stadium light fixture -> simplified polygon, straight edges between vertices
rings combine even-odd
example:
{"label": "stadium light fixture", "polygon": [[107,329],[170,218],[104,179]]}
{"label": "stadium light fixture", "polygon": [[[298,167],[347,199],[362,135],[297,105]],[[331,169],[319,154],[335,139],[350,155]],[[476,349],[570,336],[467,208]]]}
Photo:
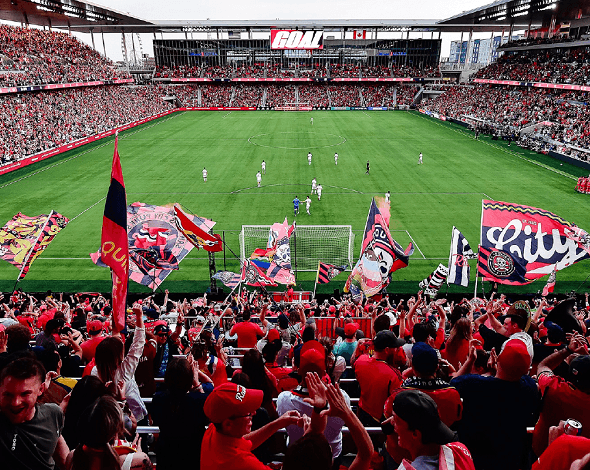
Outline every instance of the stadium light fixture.
{"label": "stadium light fixture", "polygon": [[510,16],[514,17],[512,18],[526,15],[529,13],[528,10],[527,11],[523,11],[515,13]]}

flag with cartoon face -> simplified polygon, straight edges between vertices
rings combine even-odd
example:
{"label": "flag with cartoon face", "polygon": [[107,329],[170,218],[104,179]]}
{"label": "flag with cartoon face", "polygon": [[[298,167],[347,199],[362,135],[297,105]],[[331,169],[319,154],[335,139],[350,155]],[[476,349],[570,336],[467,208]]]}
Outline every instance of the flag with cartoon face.
{"label": "flag with cartoon face", "polygon": [[295,277],[292,269],[290,253],[290,237],[295,229],[295,223],[289,227],[286,217],[283,223],[276,223],[271,226],[267,243],[266,255],[269,259],[270,265],[267,270],[266,275],[277,283],[286,285],[295,284]]}

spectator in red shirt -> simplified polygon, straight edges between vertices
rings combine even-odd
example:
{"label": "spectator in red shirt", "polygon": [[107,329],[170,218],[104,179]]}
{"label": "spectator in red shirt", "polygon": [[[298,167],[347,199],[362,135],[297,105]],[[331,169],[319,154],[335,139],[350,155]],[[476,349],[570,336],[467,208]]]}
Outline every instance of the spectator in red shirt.
{"label": "spectator in red shirt", "polygon": [[289,425],[294,424],[302,425],[302,419],[298,412],[294,411],[289,412],[256,431],[252,431],[252,417],[262,403],[264,393],[260,390],[247,389],[243,386],[231,383],[225,383],[215,388],[205,402],[204,409],[205,414],[212,422],[205,433],[201,448],[201,470],[226,470],[230,468],[234,470],[270,470],[270,467],[263,464],[252,454],[252,449],[256,448],[279,430]]}
{"label": "spectator in red shirt", "polygon": [[357,359],[354,365],[356,376],[360,389],[359,412],[359,418],[365,426],[379,426],[383,418],[384,403],[393,391],[401,386],[402,380],[400,371],[392,366],[396,349],[406,343],[389,330],[377,333],[373,341],[375,351],[372,357],[364,355]]}
{"label": "spectator in red shirt", "polygon": [[87,322],[87,332],[90,338],[82,343],[81,342],[82,353],[82,357],[84,361],[89,362],[94,358],[95,354],[96,348],[105,338],[106,337],[102,334],[103,330],[103,323],[99,320],[94,320]]}
{"label": "spectator in red shirt", "polygon": [[[247,310],[243,312],[243,321],[235,324],[230,331],[230,335],[238,334],[237,345],[238,343],[238,348],[255,348],[259,337],[261,338],[265,336],[264,332],[257,324],[250,322],[251,315],[250,311]],[[261,321],[264,325],[264,319],[265,307],[261,314]]]}

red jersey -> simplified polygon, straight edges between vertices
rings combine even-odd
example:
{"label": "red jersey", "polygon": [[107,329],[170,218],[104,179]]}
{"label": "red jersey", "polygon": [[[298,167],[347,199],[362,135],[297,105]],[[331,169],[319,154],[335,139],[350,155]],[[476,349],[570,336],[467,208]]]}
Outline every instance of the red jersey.
{"label": "red jersey", "polygon": [[355,374],[360,388],[360,392],[359,407],[369,414],[375,419],[380,421],[383,415],[384,405],[387,399],[393,391],[402,385],[401,372],[384,361],[364,355],[357,359],[354,365]]}
{"label": "red jersey", "polygon": [[253,323],[249,321],[245,321],[236,324],[231,328],[230,335],[238,334],[237,344],[238,342],[238,348],[255,348],[258,340],[257,336],[264,337],[264,333],[258,325]]}
{"label": "red jersey", "polygon": [[582,423],[582,436],[590,438],[590,395],[575,388],[564,379],[551,373],[543,372],[538,377],[538,385],[543,397],[541,412],[533,434],[532,447],[536,455],[540,456],[547,447],[548,443],[548,432],[550,426],[557,426],[561,420],[572,418]]}

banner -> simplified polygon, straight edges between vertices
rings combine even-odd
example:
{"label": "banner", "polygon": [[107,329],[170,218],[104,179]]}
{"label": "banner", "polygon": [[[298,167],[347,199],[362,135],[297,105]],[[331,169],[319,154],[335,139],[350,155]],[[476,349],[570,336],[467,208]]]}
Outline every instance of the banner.
{"label": "banner", "polygon": [[[135,202],[127,207],[127,241],[131,258],[129,279],[155,290],[178,265],[195,246],[176,227],[174,208],[150,205],[139,202]],[[90,255],[95,264],[104,266],[101,251]]]}
{"label": "banner", "polygon": [[542,294],[543,297],[547,296],[549,293],[553,293],[556,281],[556,270],[553,270],[548,279],[543,289]]}
{"label": "banner", "polygon": [[317,275],[316,278],[316,282],[320,284],[324,284],[329,282],[335,277],[345,270],[347,266],[337,266],[320,262],[319,262]]}
{"label": "banner", "polygon": [[291,263],[289,239],[295,229],[295,223],[289,227],[287,219],[286,217],[283,223],[276,223],[271,226],[267,243],[267,255],[271,264],[266,273],[269,278],[273,279],[276,283],[288,285],[295,284],[295,277],[293,272]]}
{"label": "banner", "polygon": [[496,201],[482,200],[482,211],[481,236],[479,255],[478,271],[484,279],[504,284],[520,285],[529,283],[551,273],[554,269],[561,270],[590,257],[581,238],[575,234],[581,232],[577,227],[551,212],[533,207]]}
{"label": "banner", "polygon": [[233,289],[240,283],[241,279],[241,275],[239,274],[227,271],[219,271],[213,275],[212,278],[221,281],[227,288]]}
{"label": "banner", "polygon": [[389,277],[392,272],[408,265],[409,257],[413,252],[413,247],[411,243],[404,252],[399,244],[392,238],[386,221],[387,217],[382,215],[373,198],[367,220],[361,250],[360,258],[349,276],[344,288],[344,292],[351,292],[357,299],[361,291],[365,296],[370,297],[380,292],[389,282]]}
{"label": "banner", "polygon": [[241,281],[251,286],[277,286],[277,284],[262,271],[262,270],[249,260],[245,260],[242,267],[241,277]]}
{"label": "banner", "polygon": [[118,149],[118,132],[115,139],[110,185],[106,199],[103,220],[101,240],[101,256],[104,263],[111,268],[113,285],[112,290],[113,324],[115,329],[119,331],[125,328],[126,301],[129,271],[129,249],[127,241],[127,227],[126,194]]}
{"label": "banner", "polygon": [[442,264],[439,264],[435,271],[431,274],[425,279],[419,283],[419,288],[424,290],[425,294],[432,296],[436,296],[441,286],[444,282],[447,277],[448,273],[448,268]]}
{"label": "banner", "polygon": [[212,234],[208,233],[216,223],[207,219],[202,218],[196,215],[192,216],[193,220],[182,210],[178,204],[174,205],[175,220],[177,228],[194,246],[198,248],[202,247],[209,252],[216,252],[223,251],[223,244],[220,236],[216,234]]}
{"label": "banner", "polygon": [[21,269],[17,280],[23,279],[28,272],[32,263],[47,247],[54,238],[68,223],[69,219],[52,210],[51,213],[34,217],[29,217],[19,212],[0,229],[0,258]]}
{"label": "banner", "polygon": [[470,268],[467,260],[476,258],[477,256],[472,250],[467,240],[457,228],[453,225],[450,253],[448,265],[448,272],[447,283],[460,285],[467,287],[469,282],[470,274]]}

